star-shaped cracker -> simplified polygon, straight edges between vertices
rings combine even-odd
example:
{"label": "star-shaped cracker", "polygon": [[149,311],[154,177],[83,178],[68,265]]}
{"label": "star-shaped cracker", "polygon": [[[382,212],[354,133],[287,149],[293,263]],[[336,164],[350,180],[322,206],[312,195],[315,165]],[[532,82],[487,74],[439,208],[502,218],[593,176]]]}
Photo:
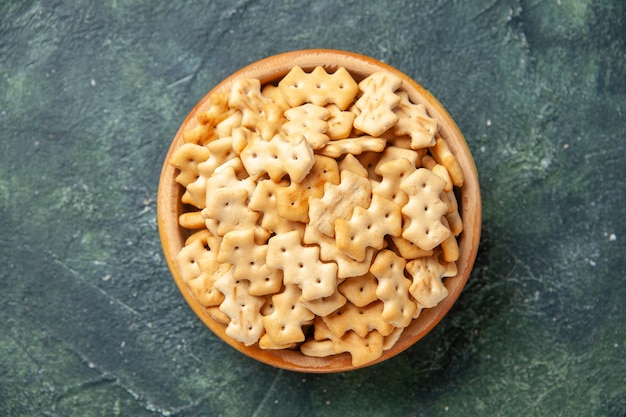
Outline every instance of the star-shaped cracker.
{"label": "star-shaped cracker", "polygon": [[335,220],[335,230],[337,247],[356,260],[363,260],[365,256],[365,250],[368,246],[377,249],[382,249],[385,235],[399,236],[401,232],[402,217],[401,216],[400,207],[391,201],[374,194],[370,206],[366,209],[362,207],[356,207],[353,212],[352,216],[349,220],[339,219]]}
{"label": "star-shaped cracker", "polygon": [[451,235],[450,230],[442,224],[441,219],[446,213],[448,207],[439,197],[445,187],[445,181],[427,169],[419,168],[400,184],[400,189],[408,194],[410,200],[402,209],[402,213],[411,219],[408,225],[402,232],[402,237],[416,244],[421,248],[425,250],[433,249]]}
{"label": "star-shaped cracker", "polygon": [[285,285],[296,284],[302,289],[302,299],[308,301],[329,296],[336,290],[337,265],[333,263],[325,263],[320,260],[318,247],[314,246],[310,247],[303,246],[301,242],[301,235],[297,230],[274,236],[269,239],[266,259],[268,267],[283,270]]}
{"label": "star-shaped cracker", "polygon": [[269,268],[266,264],[267,245],[258,245],[255,241],[255,233],[253,229],[248,229],[244,230],[235,230],[224,234],[217,259],[220,262],[229,263],[233,265],[233,275],[235,279],[245,279],[250,282],[249,293],[256,296],[260,296],[278,292],[282,285],[282,275],[281,271]]}
{"label": "star-shaped cracker", "polygon": [[411,148],[415,149],[431,147],[435,144],[435,134],[437,130],[437,120],[428,116],[425,106],[422,104],[413,104],[410,100],[406,92],[401,91],[397,93],[400,98],[400,102],[395,109],[395,111],[399,118],[394,127],[394,133],[398,135],[409,135],[411,138]]}
{"label": "star-shaped cracker", "polygon": [[301,300],[302,296],[302,290],[296,285],[286,284],[283,292],[272,296],[272,302],[274,306],[274,311],[270,314],[263,317],[262,321],[268,335],[277,345],[284,345],[301,342],[305,340],[305,336],[301,326],[314,319],[314,314],[302,304]]}
{"label": "star-shaped cracker", "polygon": [[316,228],[329,237],[335,237],[334,223],[336,219],[349,219],[355,207],[368,207],[371,199],[371,186],[368,179],[344,169],[341,173],[341,181],[338,185],[330,184],[324,184],[324,194],[322,198],[316,198],[314,197],[309,200],[309,226]]}
{"label": "star-shaped cracker", "polygon": [[381,250],[377,255],[370,269],[371,273],[378,279],[378,285],[376,291],[377,296],[384,304],[384,308],[381,314],[382,319],[396,327],[406,327],[411,321],[417,310],[417,306],[410,298],[409,291],[412,281],[408,279],[404,276],[406,261],[391,251],[387,250]]}

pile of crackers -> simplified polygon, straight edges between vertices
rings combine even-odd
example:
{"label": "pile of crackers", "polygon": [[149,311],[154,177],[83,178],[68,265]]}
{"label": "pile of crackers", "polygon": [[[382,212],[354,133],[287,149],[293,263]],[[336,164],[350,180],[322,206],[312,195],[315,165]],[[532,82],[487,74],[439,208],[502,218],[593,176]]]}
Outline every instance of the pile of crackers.
{"label": "pile of crackers", "polygon": [[191,293],[213,319],[226,326],[225,335],[247,346],[256,344],[263,349],[298,349],[307,356],[324,357],[349,352],[355,367],[376,360],[399,339],[404,329],[426,308],[432,308],[448,295],[442,279],[456,275],[459,250],[457,239],[463,228],[454,189],[463,186],[463,171],[423,104],[412,102],[398,75],[378,71],[358,81],[343,67],[329,74],[322,66],[307,72],[296,65],[276,83],[263,85],[256,79],[238,79],[228,91],[211,94],[209,103],[182,133],[184,142],[173,154],[169,163],[177,169],[176,181],[184,187],[184,209],[178,223],[190,233],[176,260],[181,278]]}

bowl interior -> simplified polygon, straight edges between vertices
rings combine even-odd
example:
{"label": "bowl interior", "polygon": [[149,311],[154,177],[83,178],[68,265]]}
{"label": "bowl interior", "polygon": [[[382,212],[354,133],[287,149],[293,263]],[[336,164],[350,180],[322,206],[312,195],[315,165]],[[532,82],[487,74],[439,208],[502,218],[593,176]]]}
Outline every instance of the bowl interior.
{"label": "bowl interior", "polygon": [[482,211],[477,172],[469,149],[462,134],[453,120],[441,104],[425,89],[405,74],[383,63],[368,57],[348,52],[328,50],[305,50],[276,55],[256,62],[236,72],[217,85],[198,103],[185,119],[175,136],[167,153],[160,178],[157,207],[158,226],[165,257],[174,280],[189,305],[198,317],[219,337],[234,348],[248,356],[272,366],[294,371],[321,373],[336,372],[355,369],[348,353],[321,358],[307,356],[296,350],[264,350],[255,345],[245,346],[225,335],[225,326],[213,320],[202,305],[198,303],[183,282],[177,268],[175,260],[189,234],[187,230],[179,226],[178,217],[187,208],[180,202],[184,189],[175,180],[177,172],[168,162],[173,153],[183,144],[182,132],[196,124],[195,115],[208,107],[210,96],[219,91],[228,91],[235,80],[243,78],[258,78],[264,84],[279,80],[294,66],[300,66],[306,71],[320,66],[330,73],[342,67],[348,70],[357,82],[376,71],[389,71],[401,77],[403,81],[402,89],[407,91],[412,102],[424,104],[429,115],[437,120],[440,134],[447,142],[463,170],[465,179],[462,187],[456,191],[460,214],[464,225],[463,232],[458,236],[459,254],[456,276],[446,278],[443,282],[450,293],[436,307],[423,310],[420,316],[412,321],[395,345],[376,360],[365,365],[369,366],[394,356],[405,350],[427,334],[445,315],[457,299],[467,281],[475,259],[479,243]]}

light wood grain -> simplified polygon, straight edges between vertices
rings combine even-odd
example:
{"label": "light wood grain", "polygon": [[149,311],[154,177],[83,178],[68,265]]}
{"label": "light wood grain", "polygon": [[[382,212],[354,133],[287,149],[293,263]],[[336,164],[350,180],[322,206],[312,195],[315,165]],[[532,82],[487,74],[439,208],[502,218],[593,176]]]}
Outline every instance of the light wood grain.
{"label": "light wood grain", "polygon": [[326,358],[307,357],[296,350],[264,350],[255,345],[247,347],[225,336],[225,327],[211,319],[204,308],[196,301],[182,281],[175,264],[176,255],[183,246],[187,234],[178,224],[178,217],[182,211],[181,199],[183,188],[175,182],[176,170],[167,163],[174,151],[183,144],[182,131],[195,123],[195,114],[208,106],[208,99],[214,92],[228,90],[234,81],[241,78],[257,78],[266,83],[282,78],[295,64],[306,70],[322,65],[329,73],[340,67],[346,68],[357,81],[376,71],[383,70],[393,72],[402,78],[404,90],[408,92],[412,101],[424,104],[430,116],[438,120],[440,135],[445,138],[464,171],[465,181],[458,196],[459,210],[465,227],[459,238],[460,257],[458,261],[458,275],[444,279],[449,295],[434,308],[424,310],[421,315],[406,328],[397,343],[377,360],[365,366],[386,360],[402,352],[422,338],[445,316],[459,296],[471,272],[479,245],[482,211],[478,177],[471,153],[461,132],[444,107],[426,90],[408,76],[389,66],[371,58],[348,52],[329,50],[303,50],[276,55],[254,63],[233,74],[216,86],[198,103],[185,119],[172,142],[164,162],[159,184],[157,210],[159,232],[166,260],[174,280],[189,305],[195,313],[217,336],[242,353],[269,365],[293,371],[320,373],[340,372],[354,369],[348,353]]}

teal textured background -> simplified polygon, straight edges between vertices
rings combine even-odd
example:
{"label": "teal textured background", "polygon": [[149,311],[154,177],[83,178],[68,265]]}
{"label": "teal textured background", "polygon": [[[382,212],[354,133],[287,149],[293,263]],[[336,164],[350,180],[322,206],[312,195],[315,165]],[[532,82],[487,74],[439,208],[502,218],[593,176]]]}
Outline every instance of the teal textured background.
{"label": "teal textured background", "polygon": [[[153,1],[0,1],[0,406],[1,416],[513,416],[626,416],[626,186],[626,2],[620,1],[562,0],[398,1]],[[348,50],[378,58],[413,77],[441,101],[459,125],[476,159],[483,197],[483,236],[476,265],[465,291],[444,321],[414,347],[387,362],[358,371],[331,375],[308,375],[274,369],[249,359],[218,340],[192,313],[173,283],[163,257],[157,232],[155,204],[159,173],[170,142],[186,114],[207,91],[232,72],[256,60],[284,51],[319,47]]]}

